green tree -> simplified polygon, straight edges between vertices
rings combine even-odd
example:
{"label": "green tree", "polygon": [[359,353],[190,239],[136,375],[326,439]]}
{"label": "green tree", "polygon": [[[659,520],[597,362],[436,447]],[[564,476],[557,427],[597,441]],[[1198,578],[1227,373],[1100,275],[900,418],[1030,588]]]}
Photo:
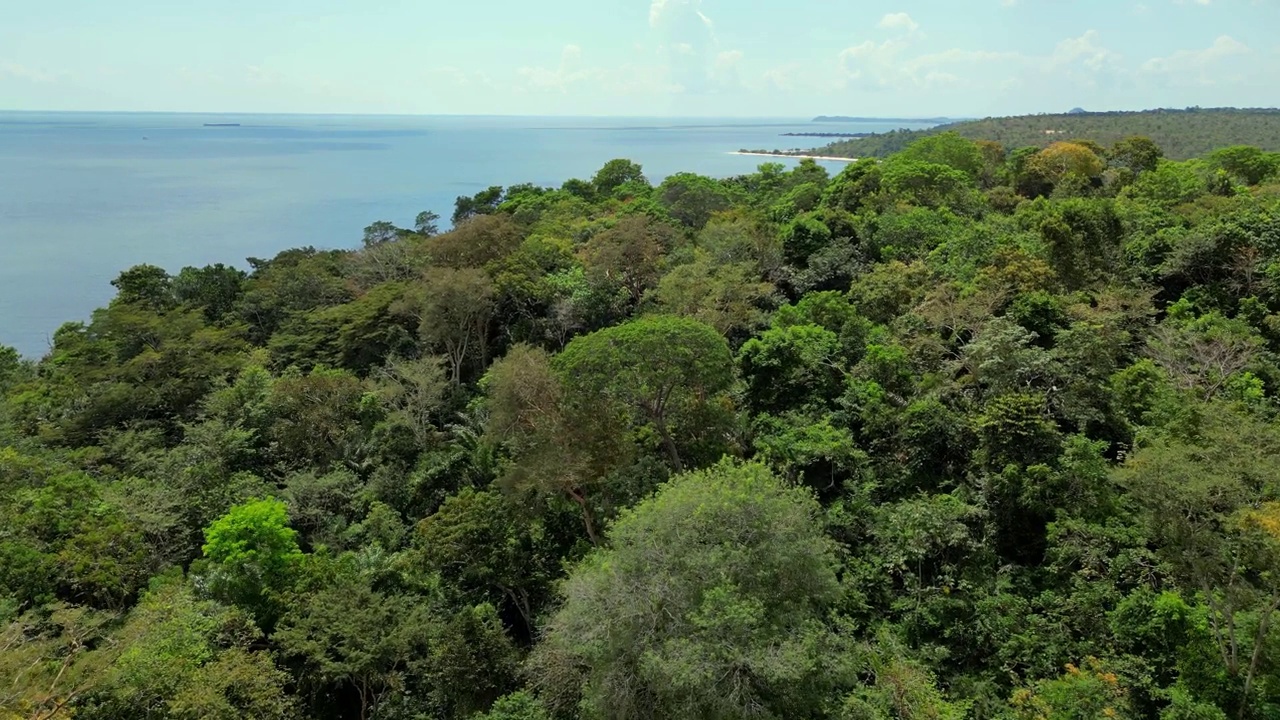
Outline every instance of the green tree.
{"label": "green tree", "polygon": [[648,184],[640,165],[629,160],[623,159],[614,159],[606,163],[593,177],[591,182],[596,194],[601,197],[609,197],[619,188],[629,184]]}
{"label": "green tree", "polygon": [[553,360],[553,366],[562,379],[568,401],[582,407],[593,406],[602,401],[619,407],[632,416],[637,425],[650,425],[661,441],[673,468],[683,470],[683,464],[673,429],[680,419],[709,402],[715,402],[732,382],[732,358],[726,341],[714,328],[696,320],[666,316],[651,316],[576,338]]}
{"label": "green tree", "polygon": [[776,413],[812,406],[823,406],[839,395],[846,370],[839,336],[826,328],[805,324],[771,328],[745,343],[739,351],[738,364],[746,384],[750,406],[760,412]]}
{"label": "green tree", "polygon": [[760,277],[774,281],[780,276],[783,259],[782,240],[764,224],[757,219],[746,214],[734,213],[725,213],[711,220],[697,235],[697,247],[706,252],[718,263],[733,263],[746,262],[751,263]]}
{"label": "green tree", "polygon": [[403,232],[392,223],[385,221],[378,221],[364,228],[362,241],[364,246],[367,248],[394,241],[400,237]]}
{"label": "green tree", "polygon": [[451,268],[482,268],[514,251],[523,239],[523,233],[517,222],[508,214],[500,213],[495,215],[483,215],[455,225],[449,232],[431,237],[422,247],[429,256],[432,265]]}
{"label": "green tree", "polygon": [[425,237],[432,237],[440,233],[438,223],[441,218],[437,213],[430,211],[424,211],[417,214],[415,218],[414,229],[416,233]]}
{"label": "green tree", "polygon": [[726,463],[677,477],[620,518],[612,528],[610,548],[598,550],[573,568],[563,587],[564,604],[547,624],[543,641],[535,650],[531,667],[543,697],[559,710],[577,709],[586,718],[715,718],[812,717],[822,704],[826,689],[834,683],[827,661],[833,640],[820,621],[823,608],[839,596],[833,546],[820,530],[817,502],[803,490],[788,488],[761,465]]}
{"label": "green tree", "polygon": [[154,585],[112,639],[121,645],[120,656],[103,678],[103,687],[90,706],[105,717],[233,718],[246,716],[281,719],[295,717],[295,701],[284,691],[289,677],[275,666],[269,654],[251,649],[252,644],[261,641],[261,633],[245,613],[196,597],[180,575],[169,574]]}
{"label": "green tree", "polygon": [[909,656],[899,641],[891,637],[887,630],[880,632],[875,643],[859,649],[852,661],[860,674],[870,680],[866,685],[846,697],[835,717],[844,720],[960,720],[967,717],[971,702],[950,702],[937,686],[937,681],[926,664]]}
{"label": "green tree", "polygon": [[492,186],[471,196],[460,196],[456,198],[455,207],[451,220],[455,227],[477,216],[495,213],[503,195],[503,188],[499,186]]}
{"label": "green tree", "polygon": [[77,606],[50,605],[45,612],[30,612],[8,621],[0,629],[0,675],[6,679],[0,688],[0,717],[16,720],[69,720],[76,716],[76,705],[96,690],[121,652],[121,647],[110,639],[109,626],[114,617]]}
{"label": "green tree", "polygon": [[1135,717],[1128,700],[1128,693],[1117,674],[1096,658],[1087,658],[1082,668],[1068,663],[1065,673],[1060,678],[1041,681],[1033,687],[1016,691],[1011,702],[1017,720],[1095,720],[1099,718],[1130,720]]}
{"label": "green tree", "polygon": [[678,266],[664,276],[652,295],[664,312],[694,318],[710,325],[724,335],[750,330],[763,323],[764,317],[763,308],[774,289],[773,284],[761,281],[750,263],[715,263],[706,253],[698,252],[693,262]]}
{"label": "green tree", "polygon": [[158,312],[170,309],[175,305],[175,301],[171,276],[164,269],[151,265],[137,265],[123,272],[110,283],[117,288],[116,300],[121,303],[136,304]]}
{"label": "green tree", "polygon": [[22,367],[22,360],[16,349],[8,346],[0,345],[0,393],[6,391],[18,380]]}
{"label": "green tree", "polygon": [[252,613],[262,627],[271,628],[283,607],[281,594],[290,588],[298,563],[302,558],[296,539],[296,532],[288,526],[288,517],[285,503],[269,498],[249,502],[235,507],[205,530],[203,553],[208,562],[205,578],[211,595],[221,601],[239,606]]}
{"label": "green tree", "polygon": [[279,472],[314,467],[326,470],[333,466],[361,467],[365,454],[366,427],[370,419],[369,415],[377,409],[365,383],[349,372],[319,367],[306,374],[291,372],[272,382],[264,409],[271,415],[264,434],[269,443],[267,457],[275,461],[274,471]]}
{"label": "green tree", "polygon": [[405,297],[405,311],[419,319],[419,335],[428,347],[442,351],[449,362],[451,379],[454,384],[461,383],[466,362],[476,357],[483,366],[487,361],[489,326],[495,307],[495,288],[487,274],[477,269],[429,268],[421,281]]}
{"label": "green tree", "polygon": [[1043,175],[1051,184],[1056,186],[1071,176],[1088,179],[1099,177],[1105,168],[1103,160],[1090,148],[1082,144],[1070,142],[1055,142],[1035,155],[1030,161],[1030,165]]}
{"label": "green tree", "polygon": [[358,700],[359,718],[365,720],[389,693],[404,689],[415,659],[428,653],[433,620],[428,606],[413,596],[400,594],[390,595],[377,591],[349,572],[341,572],[329,586],[292,598],[272,637],[287,657],[302,662],[307,682],[323,687],[352,688]]}
{"label": "green tree", "polygon": [[487,602],[516,609],[530,634],[534,629],[535,612],[546,595],[550,579],[557,569],[549,563],[553,559],[542,551],[543,529],[517,513],[510,500],[495,491],[477,491],[467,488],[445,500],[437,512],[420,523],[417,530],[417,543],[426,567],[463,592],[474,602]]}
{"label": "green tree", "polygon": [[729,190],[720,182],[711,178],[691,173],[676,173],[667,177],[657,188],[657,196],[672,218],[695,230],[703,229],[714,213],[730,208],[731,198]]}
{"label": "green tree", "polygon": [[392,358],[374,373],[382,400],[391,410],[391,417],[411,429],[418,444],[425,447],[436,436],[441,415],[445,407],[450,382],[443,357],[430,356],[416,359]]}
{"label": "green tree", "polygon": [[897,156],[899,158],[944,165],[962,172],[976,180],[980,177],[985,164],[982,152],[976,143],[953,132],[945,132],[921,138],[908,146]]}
{"label": "green tree", "polygon": [[578,507],[587,536],[593,544],[599,540],[597,529],[598,499],[610,473],[628,462],[634,448],[625,436],[625,419],[619,411],[599,411],[599,405],[587,398],[574,404],[567,401],[563,381],[553,368],[551,356],[542,349],[517,344],[505,357],[494,363],[484,381],[488,392],[489,418],[485,435],[507,445],[513,461],[507,466],[504,479],[507,485],[517,489],[532,489],[544,495],[565,497]]}
{"label": "green tree", "polygon": [[974,179],[964,171],[958,170],[947,165],[902,157],[895,157],[892,161],[883,163],[881,185],[882,191],[895,200],[900,200],[931,208],[949,207],[964,210],[972,203],[972,191],[976,184]]}
{"label": "green tree", "polygon": [[1164,155],[1163,150],[1153,141],[1147,137],[1133,136],[1117,142],[1112,147],[1109,154],[1112,163],[1128,169],[1137,176],[1156,169]]}
{"label": "green tree", "polygon": [[172,285],[174,296],[179,302],[203,309],[206,317],[210,322],[217,322],[229,316],[242,296],[246,274],[242,271],[219,263],[201,268],[185,267],[173,278]]}
{"label": "green tree", "polygon": [[522,690],[500,698],[494,703],[487,713],[477,716],[472,720],[551,720],[550,716],[540,702],[531,693]]}
{"label": "green tree", "polygon": [[620,287],[626,291],[633,303],[638,303],[646,290],[652,288],[660,278],[663,258],[674,242],[674,234],[669,226],[642,215],[624,217],[615,225],[595,235],[587,242],[582,251],[582,258],[589,277],[601,285]]}
{"label": "green tree", "polygon": [[1209,159],[1215,165],[1248,185],[1258,185],[1264,180],[1280,171],[1280,153],[1268,153],[1256,147],[1237,145],[1220,149],[1212,153]]}

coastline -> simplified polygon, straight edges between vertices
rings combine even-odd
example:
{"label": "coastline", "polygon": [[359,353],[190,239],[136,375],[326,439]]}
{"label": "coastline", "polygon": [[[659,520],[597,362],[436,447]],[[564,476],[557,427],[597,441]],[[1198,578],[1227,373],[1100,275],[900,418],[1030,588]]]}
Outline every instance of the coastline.
{"label": "coastline", "polygon": [[793,154],[788,154],[761,152],[732,151],[728,154],[751,156],[798,159],[807,159],[844,162],[855,162],[859,158],[851,158],[843,157],[802,154],[797,155]]}

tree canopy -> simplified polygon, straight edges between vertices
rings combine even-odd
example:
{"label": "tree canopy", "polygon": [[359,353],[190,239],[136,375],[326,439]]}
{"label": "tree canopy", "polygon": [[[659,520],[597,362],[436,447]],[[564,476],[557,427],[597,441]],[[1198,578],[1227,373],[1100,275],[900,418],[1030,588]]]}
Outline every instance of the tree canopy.
{"label": "tree canopy", "polygon": [[684,172],[651,182],[637,162],[612,159],[588,179],[489,188],[457,200],[452,228],[427,211],[408,229],[376,221],[344,251],[299,248],[237,267],[128,268],[114,280],[115,298],[84,321],[64,324],[41,359],[0,351],[0,719],[563,720],[662,718],[849,720],[1266,720],[1280,717],[1280,189],[1271,114],[1178,113],[1200,135],[1169,145],[1134,116],[1045,117],[984,140],[965,128],[852,141],[902,143],[903,153],[851,163],[834,176],[810,160],[722,179]]}

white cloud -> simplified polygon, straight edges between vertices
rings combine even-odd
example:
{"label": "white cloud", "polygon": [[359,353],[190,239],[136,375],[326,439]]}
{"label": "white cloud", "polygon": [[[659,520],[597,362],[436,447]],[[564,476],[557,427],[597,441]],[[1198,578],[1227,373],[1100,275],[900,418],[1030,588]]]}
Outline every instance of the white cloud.
{"label": "white cloud", "polygon": [[742,60],[744,56],[743,52],[738,50],[720,52],[717,56],[715,63],[716,69],[726,69],[736,67]]}
{"label": "white cloud", "polygon": [[[1180,50],[1167,56],[1152,58],[1143,63],[1140,68],[1140,73],[1171,85],[1195,85],[1208,86],[1243,79],[1238,73],[1234,75],[1230,72],[1232,59],[1250,55],[1254,52],[1248,46],[1232,37],[1225,35],[1218,37],[1208,48]],[[1270,68],[1256,67],[1254,71],[1264,76],[1270,73]]]}
{"label": "white cloud", "polygon": [[875,87],[889,87],[908,77],[905,68],[899,63],[899,59],[910,45],[908,39],[894,38],[882,42],[866,41],[856,46],[847,48],[839,53],[840,66],[849,79],[864,85]]}
{"label": "white cloud", "polygon": [[769,69],[762,73],[761,78],[766,87],[778,90],[789,91],[796,89],[806,75],[803,66],[799,63],[793,62],[785,65]]}
{"label": "white cloud", "polygon": [[1227,35],[1219,36],[1208,48],[1196,50],[1181,50],[1164,57],[1151,58],[1142,65],[1143,72],[1160,73],[1199,71],[1217,61],[1228,57],[1247,54],[1252,52],[1247,45]]}
{"label": "white cloud", "polygon": [[1095,30],[1089,30],[1077,38],[1069,38],[1058,43],[1049,59],[1050,67],[1055,68],[1067,66],[1078,63],[1091,70],[1097,71],[1107,65],[1116,63],[1120,60],[1120,56],[1099,44],[1099,33]]}
{"label": "white cloud", "polygon": [[655,40],[656,53],[670,84],[681,87],[684,92],[693,94],[714,92],[728,84],[738,84],[736,71],[724,66],[725,59],[721,57],[722,50],[712,21],[701,9],[701,0],[651,0],[649,18],[650,31]]}
{"label": "white cloud", "polygon": [[670,24],[682,22],[684,18],[697,17],[709,30],[713,25],[712,21],[700,10],[701,0],[652,0],[649,15],[649,23],[652,28],[661,28]]}
{"label": "white cloud", "polygon": [[904,12],[886,14],[879,23],[879,27],[883,29],[900,30],[904,30],[908,32],[913,32],[917,30],[919,26],[917,22],[913,20],[909,14]]}
{"label": "white cloud", "polygon": [[65,74],[46,71],[41,69],[35,68],[12,61],[0,59],[0,78],[9,77],[35,83],[50,83],[58,80]]}
{"label": "white cloud", "polygon": [[711,79],[722,88],[744,87],[739,69],[744,57],[744,52],[737,50],[729,50],[718,53],[713,64],[711,72]]}
{"label": "white cloud", "polygon": [[525,89],[558,91],[566,94],[572,86],[583,82],[600,81],[607,75],[603,69],[582,67],[583,52],[581,47],[575,44],[568,44],[562,48],[559,64],[555,69],[537,66],[527,66],[519,68],[516,72],[523,82]]}
{"label": "white cloud", "polygon": [[900,23],[899,27],[910,32],[879,42],[868,40],[838,53],[838,66],[842,73],[840,87],[870,90],[890,90],[903,96],[913,92],[930,94],[938,104],[942,93],[967,93],[966,103],[977,95],[994,104],[1002,96],[1010,96],[1021,88],[1054,88],[1063,98],[1114,83],[1122,68],[1122,57],[1104,46],[1098,33],[1091,30],[1079,36],[1063,39],[1048,54],[1034,55],[1015,52],[954,48],[931,52],[924,51],[923,35],[915,24]]}

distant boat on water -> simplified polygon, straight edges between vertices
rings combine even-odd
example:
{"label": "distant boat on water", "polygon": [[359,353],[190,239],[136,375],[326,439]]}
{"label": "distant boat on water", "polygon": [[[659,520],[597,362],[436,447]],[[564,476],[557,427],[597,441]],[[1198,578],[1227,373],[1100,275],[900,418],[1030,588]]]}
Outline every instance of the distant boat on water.
{"label": "distant boat on water", "polygon": [[205,123],[203,127],[239,127],[242,126],[238,123]]}

